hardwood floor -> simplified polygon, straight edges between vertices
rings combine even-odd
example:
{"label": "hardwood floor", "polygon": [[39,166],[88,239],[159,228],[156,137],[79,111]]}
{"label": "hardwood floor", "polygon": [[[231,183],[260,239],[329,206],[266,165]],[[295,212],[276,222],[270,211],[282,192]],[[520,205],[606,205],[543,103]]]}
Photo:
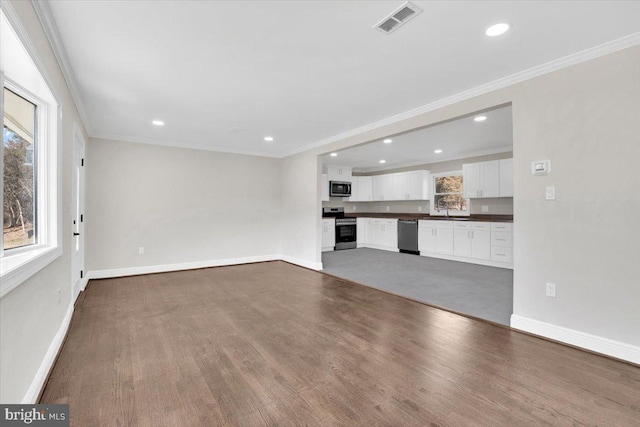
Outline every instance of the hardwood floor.
{"label": "hardwood floor", "polygon": [[244,426],[357,425],[422,426],[426,425],[485,426],[566,425],[638,426],[640,418],[640,368],[515,332],[281,262],[266,263],[91,281],[75,311],[69,334],[40,402],[45,403],[69,403],[73,426],[195,426],[240,425]]}

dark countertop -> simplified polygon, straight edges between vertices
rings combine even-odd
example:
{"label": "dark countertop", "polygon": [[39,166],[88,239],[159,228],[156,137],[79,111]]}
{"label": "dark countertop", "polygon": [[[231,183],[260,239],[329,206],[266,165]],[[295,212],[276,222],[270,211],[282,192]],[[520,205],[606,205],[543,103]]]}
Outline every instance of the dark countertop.
{"label": "dark countertop", "polygon": [[418,220],[443,220],[466,221],[491,222],[504,222],[513,223],[513,215],[499,215],[477,214],[473,214],[467,217],[456,217],[434,216],[430,216],[429,214],[415,213],[371,213],[361,212],[357,213],[345,212],[345,217],[355,217],[380,218]]}

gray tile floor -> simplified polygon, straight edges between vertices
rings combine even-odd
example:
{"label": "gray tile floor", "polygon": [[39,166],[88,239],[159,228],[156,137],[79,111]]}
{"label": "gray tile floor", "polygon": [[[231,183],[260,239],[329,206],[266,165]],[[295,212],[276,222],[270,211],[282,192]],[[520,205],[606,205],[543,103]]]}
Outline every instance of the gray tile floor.
{"label": "gray tile floor", "polygon": [[366,248],[355,249],[322,253],[322,259],[325,272],[342,278],[407,297],[506,325],[510,324],[510,317],[513,311],[513,270],[498,268]]}

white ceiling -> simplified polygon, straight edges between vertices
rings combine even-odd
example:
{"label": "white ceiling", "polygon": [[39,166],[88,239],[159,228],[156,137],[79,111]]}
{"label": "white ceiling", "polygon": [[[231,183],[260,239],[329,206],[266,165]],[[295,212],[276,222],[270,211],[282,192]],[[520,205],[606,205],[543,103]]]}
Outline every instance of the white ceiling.
{"label": "white ceiling", "polygon": [[[400,5],[403,1],[54,1],[48,3],[70,66],[73,86],[80,99],[91,136],[97,136],[186,147],[281,156],[355,128],[395,115],[541,64],[640,31],[640,2],[588,1],[521,2],[517,1],[415,2],[424,12],[389,36],[370,28]],[[512,31],[495,39],[484,36],[485,27],[502,20],[512,23]],[[151,119],[163,119],[167,125],[159,129],[151,125]],[[262,141],[267,134],[276,138],[272,144]]]}
{"label": "white ceiling", "polygon": [[[322,156],[323,165],[332,165],[353,167],[355,172],[368,172],[391,169],[407,166],[426,164],[471,157],[513,151],[512,114],[511,105],[480,114],[472,115],[392,137],[392,143],[386,145],[382,139],[337,152],[337,157],[332,157],[328,154]],[[487,120],[475,123],[474,118],[481,115]],[[443,151],[439,154],[433,153],[437,148]],[[385,164],[380,164],[379,160],[385,160]]]}

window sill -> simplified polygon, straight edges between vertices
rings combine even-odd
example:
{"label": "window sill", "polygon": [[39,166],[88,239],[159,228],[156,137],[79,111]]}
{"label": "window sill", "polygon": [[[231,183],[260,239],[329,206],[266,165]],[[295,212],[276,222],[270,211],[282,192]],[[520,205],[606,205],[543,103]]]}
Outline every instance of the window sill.
{"label": "window sill", "polygon": [[62,255],[62,248],[58,246],[41,246],[18,254],[6,255],[0,259],[0,299],[49,264],[57,258]]}

